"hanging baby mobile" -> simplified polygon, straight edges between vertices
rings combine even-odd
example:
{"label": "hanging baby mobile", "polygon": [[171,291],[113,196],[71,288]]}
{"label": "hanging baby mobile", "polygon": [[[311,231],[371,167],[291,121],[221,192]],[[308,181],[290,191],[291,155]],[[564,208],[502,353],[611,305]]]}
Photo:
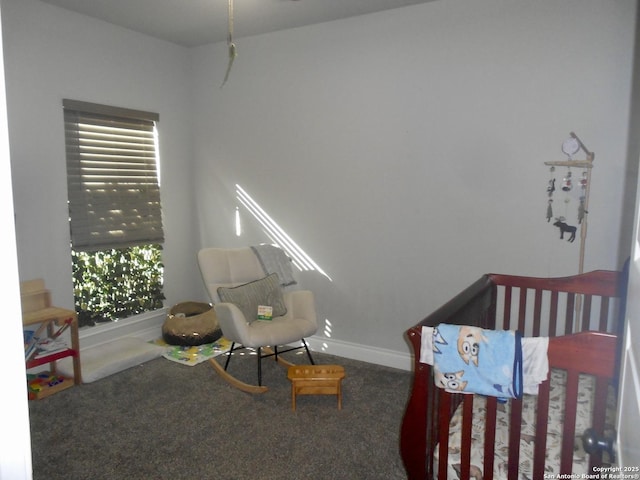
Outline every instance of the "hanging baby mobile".
{"label": "hanging baby mobile", "polygon": [[[586,237],[589,192],[592,166],[594,158],[594,154],[588,150],[575,133],[571,132],[569,138],[562,143],[562,149],[568,160],[560,161],[544,162],[550,169],[550,177],[546,188],[547,196],[547,204],[546,215],[547,223],[554,219],[553,226],[560,229],[560,238],[569,242],[574,242],[578,228],[580,226],[580,272],[581,274],[584,255],[584,245]],[[577,160],[574,156],[581,151],[586,154],[586,160]],[[575,185],[574,178],[579,179]]]}

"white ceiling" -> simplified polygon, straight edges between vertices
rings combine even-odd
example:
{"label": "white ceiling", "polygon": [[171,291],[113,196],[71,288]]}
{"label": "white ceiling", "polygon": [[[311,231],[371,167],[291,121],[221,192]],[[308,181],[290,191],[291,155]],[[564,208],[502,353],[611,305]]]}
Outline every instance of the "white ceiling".
{"label": "white ceiling", "polygon": [[[227,41],[229,0],[41,0],[44,2],[109,22],[133,30],[178,44],[191,47],[211,43]],[[404,6],[428,2],[433,0],[233,0],[233,20],[234,38],[254,35],[381,11]]]}

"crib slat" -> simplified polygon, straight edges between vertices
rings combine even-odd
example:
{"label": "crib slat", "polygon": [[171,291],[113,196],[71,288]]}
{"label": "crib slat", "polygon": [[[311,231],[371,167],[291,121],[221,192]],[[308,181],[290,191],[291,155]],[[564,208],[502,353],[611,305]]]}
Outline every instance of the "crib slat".
{"label": "crib slat", "polygon": [[582,318],[582,324],[581,331],[586,331],[590,330],[591,311],[592,299],[592,295],[583,295]]}
{"label": "crib slat", "polygon": [[[427,428],[426,426],[427,435],[425,439],[425,444],[433,443],[438,438],[437,434],[439,423],[440,402],[439,393],[440,389],[433,387],[433,383],[432,372],[429,376],[429,387],[427,400],[429,406],[429,410],[427,418]],[[435,444],[428,445],[429,453],[426,460],[426,470],[427,478],[435,478],[434,463]]]}
{"label": "crib slat", "polygon": [[551,294],[550,302],[549,319],[548,336],[552,337],[556,336],[557,332],[557,326],[558,304],[558,291],[552,291]]}
{"label": "crib slat", "polygon": [[[503,323],[502,328],[506,330],[510,328],[511,309],[512,297],[512,286],[505,286],[504,297]],[[500,328],[498,325],[496,328]]]}
{"label": "crib slat", "polygon": [[566,312],[565,319],[565,335],[569,335],[569,334],[573,333],[573,321],[574,317],[575,297],[575,293],[568,293],[567,296]]}
{"label": "crib slat", "polygon": [[518,478],[520,451],[520,441],[522,417],[522,399],[512,399],[510,403],[511,410],[509,424],[509,442],[508,465],[508,480],[517,480]]}
{"label": "crib slat", "polygon": [[520,288],[519,310],[518,313],[518,325],[517,329],[521,332],[524,332],[527,308],[527,288]]}
{"label": "crib slat", "polygon": [[485,474],[485,478],[493,478],[495,454],[495,445],[497,410],[497,397],[487,397],[486,404],[485,430],[484,447],[484,462],[483,466]]}
{"label": "crib slat", "polygon": [[608,332],[616,332],[616,325],[612,325],[608,329],[609,309],[609,303],[610,297],[601,297],[600,317],[599,327],[599,331]]}
{"label": "crib slat", "polygon": [[538,479],[544,478],[544,471],[546,460],[546,448],[548,424],[550,385],[548,373],[547,380],[539,385],[537,404],[537,414],[536,423],[533,465],[533,478]]}
{"label": "crib slat", "polygon": [[[439,451],[438,456],[438,479],[447,480],[448,450],[449,424],[450,415],[439,415],[438,438],[438,447]],[[451,412],[451,401],[452,395],[447,393],[442,389],[438,389],[439,396],[440,412]]]}
{"label": "crib slat", "polygon": [[463,409],[461,445],[461,462],[459,475],[461,480],[468,480],[470,476],[471,446],[471,440],[473,413],[473,405],[474,395],[464,395],[463,404]]}
{"label": "crib slat", "polygon": [[570,370],[567,373],[565,397],[564,422],[562,432],[562,442],[561,453],[560,474],[572,474],[573,447],[575,438],[575,432],[578,389],[579,374],[574,371]]}
{"label": "crib slat", "polygon": [[533,329],[532,333],[534,337],[540,336],[541,313],[542,305],[542,289],[535,289],[534,311],[533,318]]}

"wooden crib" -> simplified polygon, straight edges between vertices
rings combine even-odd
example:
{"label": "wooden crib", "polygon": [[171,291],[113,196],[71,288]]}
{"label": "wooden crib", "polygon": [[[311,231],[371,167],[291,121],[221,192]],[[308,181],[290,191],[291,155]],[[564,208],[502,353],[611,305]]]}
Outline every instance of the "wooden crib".
{"label": "wooden crib", "polygon": [[[562,478],[556,476],[574,471],[594,472],[593,468],[611,461],[608,454],[598,450],[588,454],[584,452],[581,439],[584,429],[591,428],[601,436],[612,429],[617,375],[618,339],[623,311],[626,276],[623,272],[596,271],[576,276],[560,278],[539,278],[494,274],[485,275],[436,311],[406,332],[414,352],[414,375],[412,389],[401,427],[400,440],[401,454],[409,480],[458,478],[463,479],[497,478],[522,479]],[[518,330],[526,337],[550,336],[548,352],[550,375],[540,386],[538,396],[524,395],[524,399],[513,399],[504,404],[491,397],[463,394],[451,394],[435,386],[431,366],[420,361],[422,327],[434,327],[442,323],[477,326],[488,329]]]}

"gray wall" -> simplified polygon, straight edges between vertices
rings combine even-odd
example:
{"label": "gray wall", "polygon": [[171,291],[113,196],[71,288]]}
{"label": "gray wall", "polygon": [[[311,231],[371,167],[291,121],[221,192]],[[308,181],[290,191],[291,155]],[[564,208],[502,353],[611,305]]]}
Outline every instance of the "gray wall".
{"label": "gray wall", "polygon": [[[629,241],[617,237],[633,214],[625,210],[623,193],[626,164],[636,2],[632,0],[520,0],[442,1],[238,40],[238,54],[228,83],[220,89],[227,62],[225,44],[186,49],[32,0],[2,0],[10,136],[20,278],[44,277],[59,305],[72,306],[61,99],[68,98],[154,111],[160,114],[162,190],[167,238],[165,250],[167,304],[205,297],[194,258],[199,246],[241,246],[271,240],[236,198],[239,184],[326,273],[302,272],[301,283],[315,291],[323,327],[317,336],[330,349],[408,353],[402,332],[486,271],[532,275],[568,275],[578,272],[578,243],[560,242],[558,230],[545,221],[548,169],[543,162],[563,159],[559,144],[574,130],[595,154],[585,269],[616,268],[629,251]],[[556,215],[575,216],[576,198],[565,208],[562,195],[555,196]],[[235,236],[235,208],[239,210],[245,233]]]}
{"label": "gray wall", "polygon": [[43,277],[57,305],[73,307],[67,200],[62,99],[67,98],[155,112],[160,114],[159,131],[165,237],[166,294],[168,305],[190,298],[194,290],[200,291],[200,281],[194,273],[196,244],[194,235],[191,175],[192,149],[189,102],[190,57],[187,49],[33,0],[3,0],[2,5],[12,170],[21,280]]}
{"label": "gray wall", "polygon": [[[234,235],[235,185],[241,185],[332,279],[310,272],[303,279],[317,293],[322,320],[331,323],[330,339],[402,352],[405,348],[402,332],[483,273],[490,271],[537,276],[577,274],[579,242],[559,241],[559,231],[545,220],[549,169],[543,162],[564,159],[559,145],[574,130],[595,154],[585,270],[617,267],[630,248],[627,239],[619,256],[617,237],[623,220],[623,199],[635,13],[634,1],[568,0],[517,1],[485,0],[478,2],[448,0],[236,41],[239,52],[228,83],[220,89],[227,54],[224,44],[194,49],[194,85],[196,201],[203,245],[243,245],[269,240],[240,204],[240,212],[249,232],[238,238]],[[568,206],[557,192],[554,211],[575,225],[577,196]]]}

